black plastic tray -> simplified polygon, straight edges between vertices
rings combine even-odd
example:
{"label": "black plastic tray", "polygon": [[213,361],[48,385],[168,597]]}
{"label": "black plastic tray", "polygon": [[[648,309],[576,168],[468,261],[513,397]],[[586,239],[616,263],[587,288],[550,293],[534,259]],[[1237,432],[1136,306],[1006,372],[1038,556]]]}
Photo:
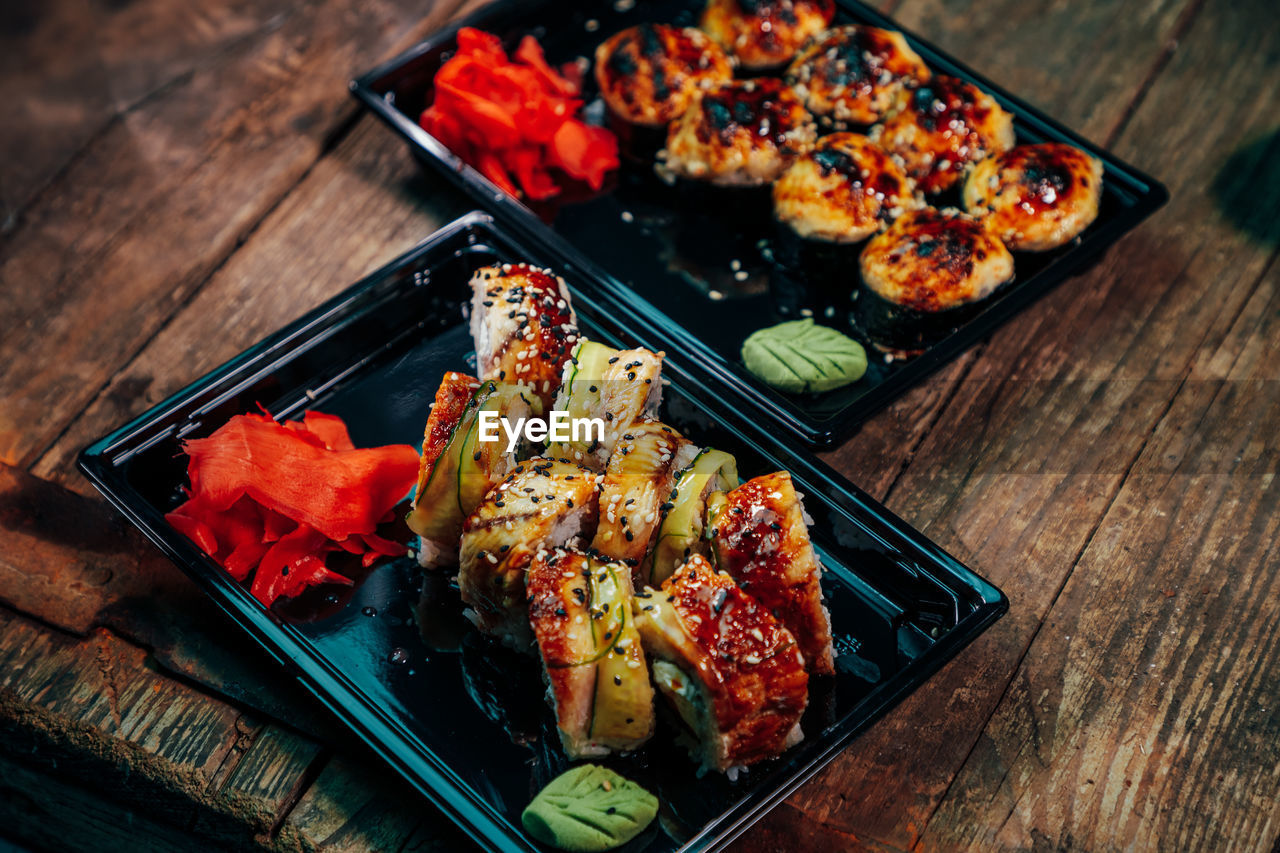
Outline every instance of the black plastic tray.
{"label": "black plastic tray", "polygon": [[[747,406],[778,423],[811,446],[827,446],[851,434],[860,423],[899,394],[951,360],[1105,249],[1168,199],[1163,186],[1014,97],[908,32],[906,38],[935,71],[969,80],[994,96],[1014,116],[1019,142],[1064,141],[1091,152],[1105,163],[1104,192],[1099,218],[1079,239],[1053,252],[1016,254],[1017,279],[985,303],[982,311],[917,358],[891,361],[869,348],[870,370],[860,382],[821,395],[793,395],[773,390],[747,372],[740,359],[741,342],[756,329],[812,311],[816,319],[855,335],[848,321],[849,296],[858,281],[857,269],[850,269],[847,281],[806,282],[780,268],[760,240],[773,240],[773,224],[719,218],[680,201],[678,195],[658,189],[645,168],[625,165],[615,185],[599,196],[561,205],[530,208],[503,192],[419,127],[416,119],[430,100],[433,75],[454,48],[457,27],[475,26],[497,33],[513,45],[525,32],[537,35],[553,62],[593,56],[595,45],[615,31],[647,20],[693,24],[701,2],[674,0],[630,4],[601,0],[568,4],[543,0],[499,0],[351,83],[354,94],[405,139],[416,157],[447,175],[484,207],[538,239],[553,243],[621,296],[635,324],[651,329],[665,342],[694,356],[695,366]],[[838,0],[837,23],[854,22],[901,30],[892,20],[854,0]],[[588,74],[585,111],[591,120],[601,121],[604,109]],[[745,283],[734,278],[739,269],[748,273]]]}
{"label": "black plastic tray", "polygon": [[[378,566],[352,591],[269,612],[165,521],[162,514],[180,501],[186,470],[178,439],[208,434],[233,415],[265,408],[281,419],[314,408],[344,417],[357,445],[419,441],[437,383],[444,371],[463,368],[474,357],[463,313],[470,273],[480,265],[525,260],[564,271],[586,334],[615,344],[640,342],[626,332],[610,296],[554,252],[535,249],[496,226],[487,214],[473,213],[442,230],[417,248],[86,449],[78,464],[97,488],[208,593],[215,603],[283,664],[345,724],[483,845],[500,850],[539,850],[521,831],[518,815],[536,791],[566,766],[535,661],[498,648],[462,623],[456,590],[442,574],[425,575],[407,558]],[[846,746],[852,737],[934,672],[1007,609],[1004,596],[806,452],[794,450],[743,418],[687,372],[684,360],[672,357],[664,371],[672,380],[664,405],[665,418],[695,439],[735,453],[745,477],[786,468],[806,495],[836,637],[838,676],[814,687],[801,745],[731,782],[720,776],[696,778],[693,765],[665,731],[633,758],[613,761],[618,769],[658,793],[662,804],[661,819],[626,851],[705,850],[725,844]]]}

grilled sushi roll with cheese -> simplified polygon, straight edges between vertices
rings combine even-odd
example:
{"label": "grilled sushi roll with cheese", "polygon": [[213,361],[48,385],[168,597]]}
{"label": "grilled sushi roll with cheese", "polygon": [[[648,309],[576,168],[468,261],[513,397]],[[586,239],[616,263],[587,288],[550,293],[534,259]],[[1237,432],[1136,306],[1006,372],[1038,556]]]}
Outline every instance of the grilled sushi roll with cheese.
{"label": "grilled sushi roll with cheese", "polygon": [[833,0],[708,0],[700,20],[700,27],[735,56],[743,69],[754,72],[775,68],[789,62],[803,44],[830,24],[835,12]]}
{"label": "grilled sushi roll with cheese", "polygon": [[601,487],[599,524],[592,545],[593,550],[606,557],[624,562],[633,569],[636,586],[649,582],[648,574],[642,570],[665,506],[671,497],[676,475],[695,448],[677,432],[659,421],[633,423],[617,443],[608,461]]}
{"label": "grilled sushi roll with cheese", "polygon": [[800,51],[787,71],[786,79],[800,94],[810,112],[820,119],[836,123],[873,124],[884,116],[906,81],[925,82],[932,74],[919,55],[912,50],[901,33],[868,26],[850,25],[831,29],[818,36]]}
{"label": "grilled sushi roll with cheese", "polygon": [[603,471],[616,445],[636,422],[655,418],[661,402],[662,390],[661,374],[663,353],[654,353],[646,349],[616,350],[596,342],[581,340],[564,368],[562,385],[554,409],[568,413],[571,422],[593,420],[603,426],[602,430],[589,430],[584,434],[572,435],[568,441],[552,440],[547,455],[557,458],[565,457],[596,471]]}
{"label": "grilled sushi roll with cheese", "polygon": [[698,90],[733,78],[733,64],[721,47],[700,30],[646,23],[617,32],[596,48],[594,72],[602,97],[610,112],[611,126],[619,136],[625,150],[636,159],[650,159],[665,139],[665,127],[685,112]]}
{"label": "grilled sushi roll with cheese", "polygon": [[1015,135],[1012,116],[1001,108],[995,100],[970,83],[951,77],[938,75],[914,88],[902,89],[890,113],[872,132],[872,138],[889,152],[902,158],[908,174],[925,194],[937,194],[959,184],[970,166],[989,155],[1002,153],[1015,145]]}
{"label": "grilled sushi roll with cheese", "polygon": [[816,129],[811,117],[795,93],[774,77],[751,80],[726,82],[700,93],[690,108],[669,127],[666,146],[665,169],[679,177],[723,187],[759,187],[773,182],[794,158],[809,148],[816,138]]}
{"label": "grilled sushi roll with cheese", "polygon": [[579,543],[595,528],[598,512],[599,476],[569,463],[539,457],[521,463],[488,494],[466,521],[461,539],[458,582],[462,600],[473,609],[467,615],[479,628],[518,649],[528,648],[531,638],[526,609],[525,572],[539,549],[551,549]]}
{"label": "grilled sushi roll with cheese", "polygon": [[577,321],[565,282],[548,271],[522,263],[480,268],[472,277],[471,333],[475,346],[480,378],[529,385],[548,409],[554,399],[560,380],[562,369],[578,339]]}
{"label": "grilled sushi roll with cheese", "polygon": [[506,476],[516,464],[516,455],[506,453],[504,442],[479,442],[477,426],[482,412],[490,411],[514,419],[542,414],[542,403],[527,387],[477,379],[457,372],[446,374],[437,392],[424,434],[418,480],[412,509],[406,519],[408,526],[421,537],[417,560],[425,567],[432,568],[456,564],[458,542],[466,516],[477,507],[486,493]]}
{"label": "grilled sushi roll with cheese", "polygon": [[1064,245],[1082,232],[1097,217],[1101,195],[1103,168],[1101,161],[1072,146],[1061,143],[1044,143],[1017,147],[979,162],[967,179],[962,192],[965,208],[973,215],[986,218],[1008,247],[1014,250],[1045,251]]}
{"label": "grilled sushi roll with cheese", "polygon": [[634,750],[650,738],[654,727],[653,693],[646,660],[632,614],[632,592],[629,567],[560,548],[538,552],[527,573],[528,615],[541,657],[560,736],[567,756],[572,760]]}
{"label": "grilled sushi roll with cheese", "polygon": [[715,565],[730,574],[742,589],[763,606],[794,634],[810,674],[835,674],[829,614],[824,604],[820,581],[822,569],[809,537],[805,512],[788,473],[783,471],[751,479],[726,494],[713,496],[707,511]]}
{"label": "grilled sushi roll with cheese", "polygon": [[736,459],[730,454],[711,448],[697,450],[690,446],[683,449],[676,461],[682,461],[692,449],[697,451],[685,466],[681,467],[676,477],[670,498],[662,507],[661,518],[649,560],[648,584],[661,584],[680,566],[695,554],[706,556],[710,553],[707,541],[703,534],[708,496],[715,492],[726,492],[739,485]]}
{"label": "grilled sushi roll with cheese", "polygon": [[1013,257],[989,224],[957,210],[928,208],[901,216],[887,230],[869,241],[859,257],[863,287],[857,290],[853,314],[854,322],[869,339],[883,348],[913,352],[940,338],[976,311],[981,300],[1014,277]]}
{"label": "grilled sushi roll with cheese", "polygon": [[865,239],[902,213],[919,207],[911,182],[897,163],[867,137],[856,133],[840,132],[822,137],[813,149],[797,158],[773,186],[774,217],[800,238],[830,243],[856,243]]}
{"label": "grilled sushi roll with cheese", "polygon": [[794,636],[759,603],[739,588],[728,574],[715,572],[705,558],[695,555],[662,584],[661,590],[648,589],[637,595],[637,625],[646,650],[651,656],[655,684],[689,727],[696,741],[690,751],[704,768],[723,772],[777,756],[804,737],[799,723],[807,703],[808,676]]}

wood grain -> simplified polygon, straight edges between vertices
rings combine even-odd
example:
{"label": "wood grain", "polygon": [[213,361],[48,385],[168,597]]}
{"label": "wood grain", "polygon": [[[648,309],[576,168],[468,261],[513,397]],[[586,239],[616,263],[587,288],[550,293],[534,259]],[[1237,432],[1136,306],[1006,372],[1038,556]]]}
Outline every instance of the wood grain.
{"label": "wood grain", "polygon": [[365,116],[279,207],[264,220],[248,243],[201,288],[191,302],[118,374],[33,468],[33,472],[89,494],[93,488],[73,471],[75,456],[88,442],[164,398],[406,250],[470,207],[465,198],[434,176],[427,176],[408,155],[404,145],[371,116]]}
{"label": "wood grain", "polygon": [[1280,831],[1280,640],[1273,628],[1280,613],[1280,558],[1273,546],[1280,525],[1275,436],[1280,427],[1280,271],[1273,268],[1225,339],[1199,356],[1082,556],[980,742],[925,836],[941,846],[1024,848],[1041,839],[1051,845],[1098,849],[1120,837],[1140,847],[1267,849]]}
{"label": "wood grain", "polygon": [[[1005,688],[1044,619],[1059,619],[1055,599],[1199,352],[1222,341],[1272,253],[1217,210],[1211,186],[1241,142],[1274,122],[1265,105],[1276,101],[1275,75],[1256,77],[1255,56],[1275,56],[1275,32],[1250,27],[1262,4],[1208,8],[1138,108],[1117,144],[1119,153],[1168,180],[1175,199],[1151,224],[1119,245],[1090,277],[1055,293],[995,336],[889,496],[890,506],[1005,589],[1013,602],[1009,617],[846,755],[799,800],[821,820],[838,813],[850,831],[904,847],[915,843],[976,741],[975,736],[997,705],[1017,701]],[[1213,121],[1168,121],[1185,109],[1189,92],[1233,91],[1230,102],[1216,103]],[[939,720],[922,743],[918,724],[925,713]]]}
{"label": "wood grain", "polygon": [[235,1],[195,5],[175,4],[162,0],[137,0],[125,3],[99,3],[86,0],[13,0],[0,7],[0,96],[7,107],[7,119],[0,127],[0,211],[0,236],[15,229],[23,209],[109,126],[184,77],[201,72],[235,44],[281,24],[291,10],[289,3]]}
{"label": "wood grain", "polygon": [[[0,280],[22,284],[0,290],[0,326],[8,330],[0,343],[0,396],[9,402],[0,412],[0,461],[26,468],[132,355],[202,283],[313,165],[333,136],[356,112],[344,85],[351,74],[396,43],[439,24],[423,7],[402,7],[386,0],[321,0],[286,18],[280,27],[232,46],[221,61],[165,90],[103,133],[32,207],[0,252]],[[436,8],[441,17],[453,8],[444,3]]]}

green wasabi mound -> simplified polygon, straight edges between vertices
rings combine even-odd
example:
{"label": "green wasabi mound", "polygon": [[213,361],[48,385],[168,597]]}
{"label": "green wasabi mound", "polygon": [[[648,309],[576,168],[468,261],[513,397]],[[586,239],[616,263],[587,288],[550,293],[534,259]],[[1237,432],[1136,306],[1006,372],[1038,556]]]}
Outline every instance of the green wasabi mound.
{"label": "green wasabi mound", "polygon": [[742,347],[742,358],[749,371],[772,387],[794,393],[829,391],[854,382],[864,375],[867,365],[866,353],[862,345],[835,329],[815,324],[811,318],[781,323],[756,331],[747,338]]}
{"label": "green wasabi mound", "polygon": [[609,850],[626,843],[645,829],[658,813],[658,799],[645,789],[608,769],[594,764],[585,764],[570,769],[553,780],[536,796],[522,814],[522,823],[526,831],[539,841],[563,850],[585,853]]}

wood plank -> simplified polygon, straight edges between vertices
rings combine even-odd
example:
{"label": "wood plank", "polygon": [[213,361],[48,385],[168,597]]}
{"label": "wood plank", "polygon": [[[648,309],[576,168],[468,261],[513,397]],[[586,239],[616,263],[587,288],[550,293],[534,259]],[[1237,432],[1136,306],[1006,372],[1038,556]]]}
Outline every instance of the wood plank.
{"label": "wood plank", "polygon": [[0,461],[26,468],[158,329],[314,164],[329,140],[356,112],[345,86],[348,77],[412,35],[427,32],[452,10],[452,3],[439,3],[431,14],[387,0],[322,0],[301,7],[278,28],[233,46],[217,64],[174,85],[107,130],[30,210],[0,253],[0,279],[21,284],[0,292],[0,394],[8,403],[0,412]]}
{"label": "wood plank", "polygon": [[0,159],[6,166],[0,173],[0,235],[13,231],[23,208],[110,123],[184,76],[198,73],[235,44],[279,23],[290,10],[289,3],[239,0],[194,6],[159,0],[136,0],[126,3],[95,3],[84,0],[54,0],[50,2],[12,1],[0,8],[0,99],[6,104],[7,120],[0,127]]}
{"label": "wood plank", "polygon": [[471,207],[466,198],[433,175],[427,175],[407,154],[404,144],[372,116],[365,116],[292,194],[260,226],[251,240],[220,269],[186,308],[120,372],[33,469],[38,474],[89,494],[93,490],[73,469],[75,456],[87,443],[210,370],[407,249]]}
{"label": "wood plank", "polygon": [[[71,782],[68,773],[44,774],[0,755],[0,822],[8,839],[36,850],[97,853],[181,853],[191,849],[192,837],[184,829],[158,822],[143,808],[127,806]],[[10,853],[11,848],[0,838],[0,850]]]}
{"label": "wood plank", "polygon": [[215,608],[209,608],[205,594],[104,501],[87,498],[0,463],[0,602],[66,631],[84,636],[95,628],[105,627],[149,649],[154,660],[164,667],[278,719],[288,719],[297,727],[323,736],[332,724],[293,681],[280,682],[280,667]]}
{"label": "wood plank", "polygon": [[236,763],[225,782],[217,788],[219,796],[243,800],[255,813],[259,828],[268,832],[294,803],[311,780],[308,769],[323,762],[327,750],[314,740],[277,725],[268,725],[259,732],[248,749]]}
{"label": "wood plank", "polygon": [[470,849],[465,837],[449,819],[376,763],[352,758],[337,758],[328,763],[288,816],[281,830],[282,835],[294,832],[303,844],[331,853],[358,853],[365,850],[394,851],[431,845],[431,849]]}
{"label": "wood plank", "polygon": [[[952,401],[889,497],[892,508],[1003,587],[1013,600],[1011,614],[971,650],[847,753],[797,800],[820,820],[830,818],[853,833],[901,846],[913,845],[997,704],[1017,701],[1009,679],[1061,588],[1198,353],[1217,346],[1233,323],[1273,250],[1242,231],[1215,204],[1214,178],[1246,141],[1274,125],[1270,107],[1278,98],[1276,75],[1259,75],[1255,57],[1276,56],[1275,28],[1258,28],[1266,3],[1209,4],[1135,114],[1117,145],[1118,153],[1168,180],[1175,199],[1149,226],[1126,240],[1087,278],[1060,290],[1006,328],[978,357],[967,385]],[[1213,104],[1213,120],[1188,113],[1188,103]],[[1264,162],[1256,160],[1251,181],[1263,180]],[[1229,101],[1209,93],[1232,91]],[[933,721],[922,734],[920,719]]]}
{"label": "wood plank", "polygon": [[61,773],[68,778],[92,779],[104,796],[128,807],[144,810],[154,821],[174,827],[190,827],[198,814],[206,814],[207,839],[244,841],[249,819],[262,810],[239,798],[209,793],[208,787],[242,735],[239,710],[159,674],[146,665],[146,652],[101,629],[82,639],[70,638],[0,608],[0,754],[46,775]]}
{"label": "wood plank", "polygon": [[1119,837],[1138,847],[1267,849],[1280,834],[1280,638],[1273,629],[1280,614],[1280,553],[1272,546],[1280,530],[1275,437],[1280,430],[1280,270],[1274,267],[1223,344],[1202,353],[1073,572],[990,725],[929,827],[925,844],[1018,847],[1042,841],[1094,850]]}

